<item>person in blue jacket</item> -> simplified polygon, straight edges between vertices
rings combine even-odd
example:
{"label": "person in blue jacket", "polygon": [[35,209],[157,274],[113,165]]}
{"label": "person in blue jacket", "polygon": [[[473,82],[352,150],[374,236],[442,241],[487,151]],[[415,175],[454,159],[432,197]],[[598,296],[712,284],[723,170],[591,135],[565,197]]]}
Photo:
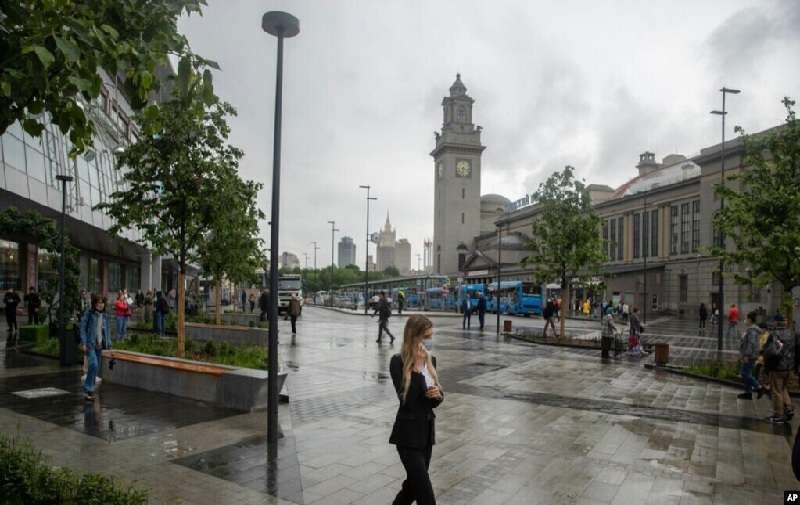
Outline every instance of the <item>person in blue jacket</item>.
{"label": "person in blue jacket", "polygon": [[81,348],[87,357],[87,372],[84,384],[85,400],[94,401],[95,382],[101,363],[103,349],[111,349],[111,338],[109,322],[105,310],[105,299],[97,294],[93,294],[91,300],[91,307],[83,314],[80,325]]}

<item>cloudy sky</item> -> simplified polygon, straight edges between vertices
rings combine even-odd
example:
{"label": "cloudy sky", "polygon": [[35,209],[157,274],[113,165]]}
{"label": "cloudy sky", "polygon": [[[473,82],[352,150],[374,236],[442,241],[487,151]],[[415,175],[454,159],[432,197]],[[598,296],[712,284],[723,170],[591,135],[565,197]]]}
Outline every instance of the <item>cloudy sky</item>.
{"label": "cloudy sky", "polygon": [[[688,155],[720,140],[719,119],[708,112],[720,106],[720,86],[741,88],[743,93],[729,99],[729,138],[736,123],[753,132],[778,124],[785,118],[780,100],[785,94],[800,99],[800,0],[678,0],[444,1],[402,0],[298,1],[210,0],[203,16],[185,19],[180,25],[196,52],[221,64],[216,80],[217,93],[238,108],[239,116],[232,119],[232,143],[245,149],[242,176],[265,183],[259,202],[269,215],[276,41],[260,29],[261,14],[269,10],[286,10],[301,19],[301,34],[286,41],[280,227],[280,249],[313,259],[313,240],[319,241],[318,266],[330,264],[330,219],[341,232],[355,238],[360,265],[364,259],[365,195],[359,184],[370,184],[379,200],[372,205],[371,228],[374,232],[390,212],[392,224],[412,243],[412,268],[425,238],[432,235],[434,165],[429,153],[434,144],[434,130],[441,127],[441,101],[459,71],[475,103],[473,118],[483,129],[482,193],[500,193],[513,200],[535,189],[548,174],[570,163],[589,182],[617,186],[634,175],[638,154],[649,148],[660,158],[674,151]],[[261,236],[269,238],[266,223]]]}

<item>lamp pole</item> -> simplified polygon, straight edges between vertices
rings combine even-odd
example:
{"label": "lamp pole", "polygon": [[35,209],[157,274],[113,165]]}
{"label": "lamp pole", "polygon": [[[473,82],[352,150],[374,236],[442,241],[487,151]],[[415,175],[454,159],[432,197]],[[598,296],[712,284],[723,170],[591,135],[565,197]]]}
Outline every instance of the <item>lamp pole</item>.
{"label": "lamp pole", "polygon": [[64,305],[65,275],[65,229],[66,209],[67,183],[73,181],[73,177],[66,175],[57,175],[56,179],[62,182],[62,210],[60,222],[60,247],[59,270],[58,293],[58,331],[60,346],[59,358],[61,366],[67,366],[73,364],[75,357],[70,347],[68,350],[66,335],[65,336]]}
{"label": "lamp pole", "polygon": [[[723,87],[719,90],[722,94],[722,111],[714,110],[710,113],[721,116],[721,121],[722,127],[721,134],[722,138],[721,147],[721,187],[725,188],[725,119],[727,114],[726,107],[726,94],[739,94],[741,90]],[[724,309],[724,257],[720,256],[719,264],[718,293],[719,306],[718,327],[718,351],[722,351],[723,347],[723,331]],[[725,238],[720,230],[720,246],[723,251],[725,250]],[[720,214],[724,209],[724,197],[720,196]]]}
{"label": "lamp pole", "polygon": [[497,226],[497,282],[495,294],[496,306],[496,335],[500,336],[500,301],[501,279],[501,242],[502,224]]}
{"label": "lamp pole", "polygon": [[283,39],[296,36],[299,32],[299,19],[285,12],[277,11],[269,11],[262,16],[262,30],[277,37],[277,65],[275,95],[272,184],[271,208],[270,279],[268,358],[268,389],[267,434],[268,457],[271,461],[277,458],[278,424],[278,391],[277,387],[278,361],[277,350],[278,338],[277,317],[278,285],[279,215],[281,142],[283,57]]}
{"label": "lamp pole", "polygon": [[320,248],[317,241],[313,241],[309,243],[314,245],[314,249],[313,247],[314,253],[314,263],[313,261],[314,274],[315,282],[318,278],[317,267],[317,252]]}
{"label": "lamp pole", "polygon": [[334,249],[334,240],[335,232],[339,230],[335,226],[335,221],[331,220],[327,222],[331,225],[331,271],[329,283],[329,299],[331,303],[331,306],[333,306],[333,293],[332,295],[334,268],[335,264]]}
{"label": "lamp pole", "polygon": [[365,248],[365,272],[364,295],[364,313],[368,315],[368,308],[369,292],[368,288],[369,270],[368,252],[369,250],[369,219],[370,201],[377,200],[377,197],[370,197],[370,193],[371,185],[360,185],[359,188],[367,190],[366,199],[366,225]]}
{"label": "lamp pole", "polygon": [[[649,223],[647,217],[647,189],[645,189],[643,203],[641,230],[643,236],[640,241],[643,248],[643,300],[642,315],[643,323],[647,324],[647,304],[648,306],[647,297],[647,262],[649,242],[644,240],[649,231]],[[601,316],[601,322],[602,320],[602,314]]]}

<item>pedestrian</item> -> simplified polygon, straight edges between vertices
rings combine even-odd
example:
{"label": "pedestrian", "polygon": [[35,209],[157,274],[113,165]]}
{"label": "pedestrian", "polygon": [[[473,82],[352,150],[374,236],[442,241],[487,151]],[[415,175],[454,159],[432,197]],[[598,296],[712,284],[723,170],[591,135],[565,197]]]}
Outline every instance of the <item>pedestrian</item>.
{"label": "pedestrian", "polygon": [[141,289],[139,289],[136,294],[135,299],[136,307],[139,308],[143,307],[145,299],[145,295]]}
{"label": "pedestrian", "polygon": [[167,296],[167,300],[170,310],[178,308],[177,307],[177,293],[175,289],[174,288],[169,290]]}
{"label": "pedestrian", "polygon": [[268,321],[268,316],[270,301],[269,290],[263,289],[258,301],[260,310],[260,321]]}
{"label": "pedestrian", "polygon": [[246,312],[247,308],[247,293],[246,291],[243,287],[240,294],[241,308],[242,306],[242,312]]}
{"label": "pedestrian", "polygon": [[377,314],[379,317],[379,330],[378,337],[376,341],[378,344],[382,343],[382,337],[384,330],[390,337],[390,343],[393,343],[395,339],[394,335],[389,330],[388,325],[388,321],[391,316],[391,307],[386,297],[385,291],[381,291],[380,294],[379,299],[372,317]]}
{"label": "pedestrian", "polygon": [[170,311],[170,307],[166,298],[161,291],[158,291],[156,295],[155,312],[154,311],[155,316],[154,320],[156,333],[160,336],[165,336],[165,324],[167,315]]}
{"label": "pedestrian", "polygon": [[622,306],[622,313],[623,321],[628,322],[629,318],[630,307],[627,303],[623,303]]}
{"label": "pedestrian", "polygon": [[27,309],[28,317],[28,325],[34,325],[39,324],[38,312],[41,305],[41,300],[39,295],[36,291],[35,287],[31,286],[29,289],[29,293],[24,296],[24,302]]}
{"label": "pedestrian", "polygon": [[554,337],[558,337],[553,320],[554,316],[555,309],[555,305],[552,298],[549,298],[547,301],[542,314],[545,321],[545,325],[543,331],[543,337],[546,338],[547,336],[547,331],[548,327],[551,327],[553,332]]}
{"label": "pedestrian", "polygon": [[124,290],[120,290],[114,305],[116,320],[116,339],[121,340],[125,338],[127,333],[127,322],[130,315],[130,306],[125,296]]}
{"label": "pedestrian", "polygon": [[85,399],[93,402],[97,375],[101,367],[102,349],[112,349],[108,320],[105,311],[105,301],[100,295],[94,294],[91,299],[92,309],[85,312],[80,323],[81,349],[86,354],[87,364],[87,371],[84,385]]}
{"label": "pedestrian", "polygon": [[402,311],[405,305],[405,295],[403,291],[399,291],[397,295],[398,301],[398,314],[402,314]]}
{"label": "pedestrian", "polygon": [[409,505],[415,501],[419,505],[435,505],[436,501],[428,472],[432,453],[432,447],[435,443],[435,415],[432,410],[443,402],[443,392],[436,370],[436,360],[430,352],[434,326],[429,319],[420,315],[411,315],[405,326],[401,353],[393,356],[390,362],[390,373],[399,403],[389,442],[395,446],[407,475],[399,492],[392,503],[396,505]]}
{"label": "pedestrian", "polygon": [[582,309],[583,315],[588,317],[590,315],[591,307],[588,299],[584,299],[582,306]]}
{"label": "pedestrian", "polygon": [[560,322],[561,314],[561,299],[562,298],[558,297],[554,299],[554,315],[553,313],[555,320],[556,320]]}
{"label": "pedestrian", "polygon": [[463,314],[462,325],[462,329],[470,329],[471,317],[471,301],[469,296],[465,295],[461,305],[462,310]]}
{"label": "pedestrian", "polygon": [[4,296],[4,307],[8,331],[6,347],[7,349],[17,347],[18,326],[16,317],[17,315],[17,307],[21,300],[19,295],[15,290],[13,286],[10,286]]}
{"label": "pedestrian", "polygon": [[256,303],[257,299],[255,293],[256,292],[251,292],[248,299],[249,303],[250,313],[253,313]]}
{"label": "pedestrian", "polygon": [[145,295],[144,302],[144,321],[147,325],[151,322],[152,316],[152,310],[154,302],[152,290],[148,290]]}
{"label": "pedestrian", "polygon": [[478,296],[477,305],[477,309],[479,320],[480,330],[483,331],[485,324],[485,317],[487,306],[487,302],[483,292],[480,292]]}
{"label": "pedestrian", "polygon": [[[765,364],[765,360],[764,351],[771,334],[768,330],[766,323],[758,323],[758,325],[761,331],[758,337],[758,357],[754,369],[753,375],[763,387],[758,392],[757,398],[760,399],[764,394],[771,395],[769,383],[769,371]],[[762,370],[766,376],[766,382],[762,381]]]}
{"label": "pedestrian", "polygon": [[726,337],[729,338],[738,336],[738,325],[740,316],[739,309],[735,303],[730,306],[728,313],[728,328],[726,333]]}
{"label": "pedestrian", "polygon": [[638,307],[633,307],[632,312],[630,315],[629,334],[629,354],[639,357],[646,353],[642,350],[640,341],[643,328],[640,321],[638,313],[639,312]]}
{"label": "pedestrian", "polygon": [[741,375],[744,386],[744,392],[738,395],[738,399],[752,399],[752,391],[758,391],[762,388],[759,383],[753,375],[753,372],[758,355],[758,340],[761,330],[755,323],[757,316],[755,312],[750,312],[747,316],[748,327],[742,335],[740,342],[740,355],[742,362]]}
{"label": "pedestrian", "polygon": [[701,335],[705,333],[706,323],[708,316],[708,311],[704,303],[701,303],[699,309],[698,313],[699,317],[699,332]]}
{"label": "pedestrian", "polygon": [[765,367],[768,371],[773,403],[773,414],[767,419],[773,423],[780,424],[790,421],[794,414],[792,401],[788,393],[787,386],[791,378],[791,372],[794,367],[795,353],[794,345],[791,338],[781,339],[776,331],[770,336],[764,349],[764,355]]}
{"label": "pedestrian", "polygon": [[300,299],[296,292],[293,292],[290,298],[287,311],[291,321],[292,334],[296,334],[296,322],[301,312],[301,308]]}

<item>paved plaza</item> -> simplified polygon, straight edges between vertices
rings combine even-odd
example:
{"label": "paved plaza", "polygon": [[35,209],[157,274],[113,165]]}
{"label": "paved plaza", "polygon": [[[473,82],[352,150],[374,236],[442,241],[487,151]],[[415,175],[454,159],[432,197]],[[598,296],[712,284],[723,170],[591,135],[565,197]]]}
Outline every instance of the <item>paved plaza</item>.
{"label": "paved plaza", "polygon": [[[437,439],[430,474],[440,504],[466,505],[593,504],[783,504],[783,490],[798,487],[789,463],[796,422],[776,427],[763,420],[770,412],[768,401],[738,401],[736,389],[643,368],[641,362],[622,360],[602,363],[597,351],[542,346],[496,337],[493,316],[485,332],[462,330],[460,318],[435,317],[434,348],[446,397],[437,414]],[[150,492],[152,504],[389,504],[399,489],[405,473],[388,438],[398,403],[388,375],[388,361],[401,345],[376,344],[377,319],[308,307],[298,323],[298,336],[291,339],[287,323],[281,322],[280,360],[290,374],[286,387],[291,403],[280,405],[281,438],[277,463],[266,464],[265,412],[245,413],[105,383],[94,403],[84,403],[80,394],[79,369],[61,369],[52,361],[0,350],[0,431],[27,437],[56,464],[113,475]],[[400,338],[405,317],[393,317],[389,327]],[[663,322],[664,331],[679,327]]]}

